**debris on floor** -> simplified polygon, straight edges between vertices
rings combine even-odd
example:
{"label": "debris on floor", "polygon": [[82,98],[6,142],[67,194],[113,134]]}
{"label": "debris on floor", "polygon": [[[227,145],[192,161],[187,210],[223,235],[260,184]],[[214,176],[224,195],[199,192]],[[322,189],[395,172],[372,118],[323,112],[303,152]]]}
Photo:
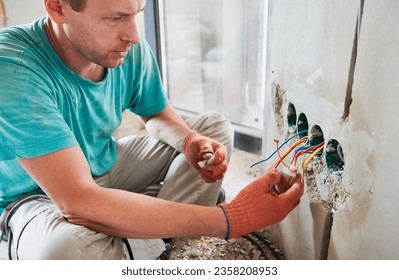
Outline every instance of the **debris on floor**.
{"label": "debris on floor", "polygon": [[223,239],[206,237],[190,238],[183,238],[173,239],[171,242],[171,250],[168,257],[169,260],[281,260],[285,259],[283,254],[280,249],[276,246],[274,241],[265,229],[264,231],[254,232],[245,236],[227,241]]}

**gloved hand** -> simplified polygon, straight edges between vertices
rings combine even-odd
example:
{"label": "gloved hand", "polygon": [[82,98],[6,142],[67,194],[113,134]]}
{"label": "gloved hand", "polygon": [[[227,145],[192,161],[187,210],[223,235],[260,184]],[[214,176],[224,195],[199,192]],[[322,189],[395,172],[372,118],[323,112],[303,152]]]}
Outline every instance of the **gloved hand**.
{"label": "gloved hand", "polygon": [[281,173],[276,170],[272,170],[267,172],[259,178],[251,183],[239,192],[239,193],[230,203],[218,205],[224,210],[228,224],[229,231],[225,239],[235,238],[266,227],[279,222],[283,220],[299,203],[304,191],[304,187],[302,177],[299,173],[291,187],[283,193],[280,194],[276,193],[274,188],[275,184],[281,183]]}
{"label": "gloved hand", "polygon": [[[201,175],[205,182],[209,183],[213,183],[223,178],[224,174],[227,169],[227,150],[224,145],[210,138],[203,136],[196,132],[192,132],[185,138],[183,146],[183,152],[191,166],[193,166]],[[202,162],[206,159],[206,163],[201,167],[198,163]]]}

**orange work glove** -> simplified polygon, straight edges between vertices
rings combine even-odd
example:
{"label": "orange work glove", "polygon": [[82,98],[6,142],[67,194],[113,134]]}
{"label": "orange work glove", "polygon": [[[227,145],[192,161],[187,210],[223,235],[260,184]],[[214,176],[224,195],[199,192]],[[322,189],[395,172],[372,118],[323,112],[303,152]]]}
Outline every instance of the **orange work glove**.
{"label": "orange work glove", "polygon": [[[188,161],[201,175],[205,182],[209,183],[213,183],[223,178],[224,174],[227,169],[227,150],[224,145],[210,138],[203,136],[196,132],[191,132],[185,139],[183,145],[183,152]],[[203,162],[205,159],[206,161],[202,167],[198,164]]]}
{"label": "orange work glove", "polygon": [[275,185],[281,183],[281,173],[275,170],[266,173],[240,191],[238,195],[229,203],[218,205],[224,212],[228,225],[228,231],[226,239],[235,238],[266,227],[279,222],[283,220],[299,203],[304,191],[304,186],[302,181],[302,177],[299,173],[292,186],[283,193],[280,194],[275,191]]}

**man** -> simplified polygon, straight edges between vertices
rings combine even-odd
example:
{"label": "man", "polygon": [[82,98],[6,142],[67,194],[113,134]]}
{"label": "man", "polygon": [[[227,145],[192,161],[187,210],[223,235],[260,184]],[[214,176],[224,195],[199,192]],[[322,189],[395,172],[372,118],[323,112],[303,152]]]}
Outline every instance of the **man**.
{"label": "man", "polygon": [[[196,117],[184,122],[168,103],[164,95],[156,64],[147,44],[138,34],[135,17],[145,7],[145,0],[44,0],[48,16],[26,26],[6,29],[0,33],[0,121],[0,204],[4,220],[3,225],[9,236],[10,257],[20,259],[124,259],[123,240],[152,239],[173,237],[206,235],[230,239],[281,221],[298,203],[303,191],[303,185],[299,176],[289,191],[279,195],[269,193],[277,183],[283,184],[280,173],[275,171],[266,174],[246,187],[233,201],[222,206],[215,206],[216,201],[231,149],[232,130],[228,122],[216,113]],[[121,121],[122,112],[127,109],[140,116],[152,136],[124,138],[116,142],[111,136]],[[145,195],[155,187],[157,198]],[[145,250],[153,249],[147,242]]]}

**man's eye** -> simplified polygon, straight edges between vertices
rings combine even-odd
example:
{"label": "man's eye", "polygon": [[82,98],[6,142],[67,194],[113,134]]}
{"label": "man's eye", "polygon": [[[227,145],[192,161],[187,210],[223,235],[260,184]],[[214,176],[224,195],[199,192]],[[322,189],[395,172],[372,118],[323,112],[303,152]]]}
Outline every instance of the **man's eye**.
{"label": "man's eye", "polygon": [[113,18],[108,18],[109,21],[114,22],[120,21],[122,18],[123,17],[111,17]]}

